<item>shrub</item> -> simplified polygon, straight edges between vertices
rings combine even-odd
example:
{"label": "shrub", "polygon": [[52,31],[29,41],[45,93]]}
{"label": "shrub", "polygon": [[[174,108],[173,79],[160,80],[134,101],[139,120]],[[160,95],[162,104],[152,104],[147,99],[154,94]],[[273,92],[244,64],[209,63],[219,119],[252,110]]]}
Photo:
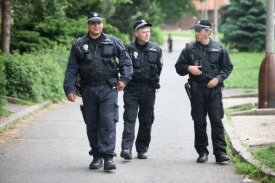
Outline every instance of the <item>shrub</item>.
{"label": "shrub", "polygon": [[158,27],[151,27],[151,36],[150,41],[152,41],[158,43],[160,45],[162,45],[164,41],[163,38],[163,34],[160,28]]}
{"label": "shrub", "polygon": [[11,39],[11,43],[10,47],[11,51],[17,50],[21,53],[26,52],[32,52],[44,49],[56,47],[57,46],[56,42],[50,40],[50,39],[43,37],[40,36],[40,33],[33,31],[24,30],[22,31],[17,31],[12,29]]}
{"label": "shrub", "polygon": [[4,57],[1,53],[0,58],[0,116],[2,116],[2,112],[3,110],[2,106],[6,104],[6,99],[4,97],[6,94],[5,85],[6,83],[4,71]]}
{"label": "shrub", "polygon": [[6,88],[9,96],[32,102],[40,102],[46,99],[49,99],[55,102],[62,100],[64,95],[62,86],[64,75],[64,71],[57,62],[53,62],[52,56],[48,54],[43,54],[36,52],[32,54],[25,54],[21,55],[18,53],[8,56],[5,62],[5,68],[6,79],[7,83]]}

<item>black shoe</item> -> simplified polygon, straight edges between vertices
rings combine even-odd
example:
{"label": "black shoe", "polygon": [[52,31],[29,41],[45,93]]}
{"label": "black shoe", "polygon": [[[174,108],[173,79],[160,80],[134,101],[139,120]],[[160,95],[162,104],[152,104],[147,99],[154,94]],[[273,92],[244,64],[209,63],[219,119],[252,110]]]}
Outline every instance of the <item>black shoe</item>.
{"label": "black shoe", "polygon": [[197,162],[200,163],[205,163],[208,159],[208,154],[205,150],[201,150],[199,153],[199,157],[197,158]]}
{"label": "black shoe", "polygon": [[89,167],[89,169],[98,169],[102,167],[103,167],[103,163],[102,158],[94,158]]}
{"label": "black shoe", "polygon": [[230,157],[226,154],[220,154],[222,155],[217,155],[216,158],[216,162],[219,163],[226,161],[229,161],[230,159]]}
{"label": "black shoe", "polygon": [[138,152],[138,159],[147,159],[148,157],[145,152]]}
{"label": "black shoe", "polygon": [[104,170],[111,170],[116,169],[116,165],[113,161],[113,158],[104,158]]}
{"label": "black shoe", "polygon": [[128,160],[132,159],[132,154],[130,150],[128,149],[123,149],[121,152],[120,157],[124,158],[124,159]]}

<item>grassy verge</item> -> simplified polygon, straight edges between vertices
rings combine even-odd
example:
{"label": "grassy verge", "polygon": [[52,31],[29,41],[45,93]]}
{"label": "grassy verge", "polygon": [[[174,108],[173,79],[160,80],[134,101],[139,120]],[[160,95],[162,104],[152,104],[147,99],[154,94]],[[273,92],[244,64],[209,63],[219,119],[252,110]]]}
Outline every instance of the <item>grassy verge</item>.
{"label": "grassy verge", "polygon": [[265,148],[258,150],[251,151],[252,155],[261,162],[261,163],[266,165],[275,171],[275,145],[271,144],[271,145],[265,147]]}
{"label": "grassy verge", "polygon": [[258,180],[265,183],[275,183],[275,179],[265,176],[262,172],[261,167],[257,167],[248,163],[243,162],[240,157],[241,156],[235,155],[234,155],[230,147],[231,147],[230,140],[229,142],[228,136],[226,136],[227,148],[227,152],[230,156],[232,161],[234,164],[238,173],[246,175],[247,178],[251,179]]}
{"label": "grassy verge", "polygon": [[225,108],[225,112],[227,116],[230,116],[230,114],[235,112],[242,111],[250,110],[254,108],[257,108],[257,105],[250,103],[251,104],[247,104],[237,107],[238,108],[226,109]]}
{"label": "grassy verge", "polygon": [[12,113],[11,112],[4,109],[0,109],[0,120],[11,115]]}
{"label": "grassy verge", "polygon": [[260,66],[264,57],[265,53],[254,53],[243,52],[239,53],[229,53],[229,55],[233,65],[233,70],[230,76],[225,80],[225,84],[226,88],[245,88],[249,89],[254,88],[258,88],[258,78]]}
{"label": "grassy verge", "polygon": [[[246,175],[249,179],[259,180],[264,183],[275,183],[275,178],[267,177],[269,176],[264,175],[261,169],[261,167],[257,167],[248,163],[243,162],[239,156],[233,154],[231,149],[230,148],[231,146],[228,138],[226,135],[227,147],[227,151],[228,153],[231,157],[232,161],[234,164],[238,173]],[[262,165],[265,165],[269,167],[275,171],[275,145],[269,145],[262,149],[256,150],[252,150],[250,151],[253,157],[257,159]],[[257,106],[253,104],[246,104],[233,109],[225,109],[225,112],[229,121],[231,120],[230,114],[235,112],[249,110],[255,108],[257,108]]]}

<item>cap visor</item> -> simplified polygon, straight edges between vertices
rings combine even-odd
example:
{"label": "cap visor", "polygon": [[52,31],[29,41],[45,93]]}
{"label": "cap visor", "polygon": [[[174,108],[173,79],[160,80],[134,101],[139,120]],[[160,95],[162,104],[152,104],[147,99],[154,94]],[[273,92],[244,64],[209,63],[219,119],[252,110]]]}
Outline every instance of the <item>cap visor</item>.
{"label": "cap visor", "polygon": [[210,29],[211,27],[210,26],[206,26],[198,24],[196,24],[196,25],[191,28],[191,29],[200,30],[206,28]]}
{"label": "cap visor", "polygon": [[147,23],[143,23],[139,25],[135,28],[135,31],[140,28],[144,26],[150,26],[151,28],[152,24]]}
{"label": "cap visor", "polygon": [[93,17],[89,19],[88,18],[88,23],[97,22],[102,22],[102,18],[98,17]]}

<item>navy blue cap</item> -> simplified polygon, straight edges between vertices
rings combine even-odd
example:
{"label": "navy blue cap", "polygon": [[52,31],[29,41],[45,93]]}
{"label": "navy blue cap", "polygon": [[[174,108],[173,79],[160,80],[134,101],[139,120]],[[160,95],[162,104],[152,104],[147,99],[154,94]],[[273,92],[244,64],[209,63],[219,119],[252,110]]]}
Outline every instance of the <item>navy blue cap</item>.
{"label": "navy blue cap", "polygon": [[151,28],[152,24],[148,23],[144,20],[139,20],[135,22],[137,23],[134,24],[134,31],[135,31],[144,26],[150,26]]}
{"label": "navy blue cap", "polygon": [[102,16],[100,13],[95,12],[91,12],[88,16],[87,21],[88,23],[97,22],[102,22],[103,21]]}

